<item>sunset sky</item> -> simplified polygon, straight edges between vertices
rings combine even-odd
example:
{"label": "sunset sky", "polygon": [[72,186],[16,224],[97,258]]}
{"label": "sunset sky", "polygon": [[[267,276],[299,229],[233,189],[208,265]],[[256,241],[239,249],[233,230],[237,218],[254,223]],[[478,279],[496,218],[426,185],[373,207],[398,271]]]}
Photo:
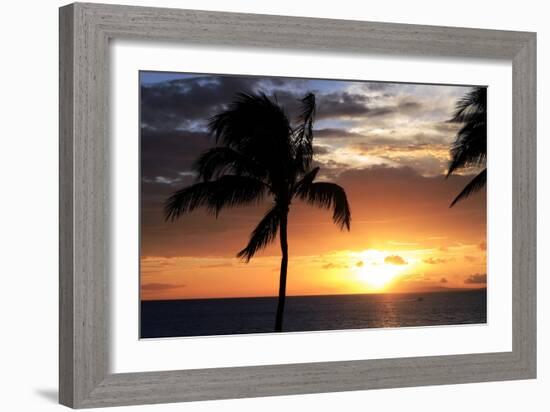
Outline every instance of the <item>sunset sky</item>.
{"label": "sunset sky", "polygon": [[270,199],[258,205],[224,210],[217,219],[203,211],[196,211],[173,222],[164,222],[163,203],[172,192],[196,182],[191,167],[197,156],[215,144],[206,129],[207,121],[234,99],[236,93],[262,91],[278,100],[291,119],[295,119],[299,99],[309,91],[316,94],[317,107],[314,136],[315,162],[321,169],[317,179],[336,182],[346,190],[352,213],[351,232],[340,231],[332,222],[330,212],[297,202],[292,203],[289,219],[289,261],[287,295],[310,295],[397,292],[423,292],[457,288],[478,288],[486,286],[486,194],[485,190],[449,209],[449,204],[471,177],[467,174],[444,179],[449,155],[449,145],[460,125],[447,123],[457,99],[469,91],[468,87],[390,83],[141,72],[141,299],[163,299],[262,296],[276,296],[278,291],[280,252],[277,241],[246,263],[234,257],[247,243],[250,234],[269,206]]}

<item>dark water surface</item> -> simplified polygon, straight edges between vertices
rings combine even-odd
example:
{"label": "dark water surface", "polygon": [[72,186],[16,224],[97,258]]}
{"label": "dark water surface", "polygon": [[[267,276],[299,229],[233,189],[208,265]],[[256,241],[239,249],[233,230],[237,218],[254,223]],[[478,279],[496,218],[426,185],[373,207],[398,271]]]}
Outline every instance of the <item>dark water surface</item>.
{"label": "dark water surface", "polygon": [[[472,324],[486,323],[486,290],[401,294],[378,294],[287,297],[283,331],[308,331],[417,326]],[[275,297],[256,298],[201,299],[161,301],[142,301],[141,306],[141,338],[218,335],[273,332],[277,302]]]}

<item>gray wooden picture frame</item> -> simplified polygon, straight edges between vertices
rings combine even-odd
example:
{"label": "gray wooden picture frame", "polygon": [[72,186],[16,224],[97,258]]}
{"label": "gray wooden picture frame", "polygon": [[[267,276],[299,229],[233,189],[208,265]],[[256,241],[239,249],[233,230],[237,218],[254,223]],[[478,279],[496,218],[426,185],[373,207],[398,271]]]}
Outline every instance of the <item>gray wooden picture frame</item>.
{"label": "gray wooden picture frame", "polygon": [[[74,408],[283,395],[398,387],[536,378],[536,34],[532,33],[293,17],[76,3],[60,8],[60,308],[59,313],[60,403]],[[388,359],[115,374],[109,372],[108,316],[109,298],[108,266],[109,260],[108,202],[109,184],[109,39],[136,39],[184,42],[201,45],[234,45],[250,47],[361,53],[375,53],[454,57],[494,58],[511,61],[513,74],[513,349],[509,352]]]}

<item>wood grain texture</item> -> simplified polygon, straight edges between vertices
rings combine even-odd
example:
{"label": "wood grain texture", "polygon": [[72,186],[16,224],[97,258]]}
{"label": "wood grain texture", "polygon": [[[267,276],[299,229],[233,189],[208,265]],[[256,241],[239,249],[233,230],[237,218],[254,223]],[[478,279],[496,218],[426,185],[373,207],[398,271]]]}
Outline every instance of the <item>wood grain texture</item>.
{"label": "wood grain texture", "polygon": [[60,62],[59,85],[59,124],[60,132],[59,155],[59,217],[60,221],[59,234],[59,342],[59,401],[64,404],[73,404],[74,359],[73,342],[74,337],[73,318],[74,313],[73,306],[73,234],[74,230],[73,223],[73,121],[74,105],[73,92],[74,88],[73,51],[74,45],[73,40],[74,20],[68,9],[64,9],[60,14],[59,58]]}
{"label": "wood grain texture", "polygon": [[517,53],[513,60],[513,184],[513,320],[514,324],[513,335],[513,351],[518,353],[524,367],[536,375],[536,211],[536,37],[532,36]]}
{"label": "wood grain texture", "polygon": [[[534,33],[274,16],[77,3],[60,9],[60,403],[76,408],[293,394],[533,378],[536,374],[536,155],[536,37]],[[332,53],[375,53],[464,58],[492,58],[510,60],[513,66],[513,169],[513,351],[501,353],[262,366],[122,374],[109,374],[108,272],[111,249],[109,243],[109,89],[109,40],[118,38],[181,42],[196,44],[325,51]]]}

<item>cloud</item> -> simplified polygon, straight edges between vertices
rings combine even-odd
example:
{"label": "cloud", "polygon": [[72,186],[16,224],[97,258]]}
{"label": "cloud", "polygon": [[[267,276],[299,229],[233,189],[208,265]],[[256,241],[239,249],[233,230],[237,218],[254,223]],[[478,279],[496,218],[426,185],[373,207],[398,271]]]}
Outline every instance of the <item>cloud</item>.
{"label": "cloud", "polygon": [[400,102],[396,107],[398,110],[406,112],[411,111],[415,111],[420,110],[424,107],[423,106],[420,102],[412,100],[407,100]]}
{"label": "cloud", "polygon": [[256,77],[224,76],[212,76],[204,75],[141,86],[141,121],[143,125],[159,130],[172,130],[176,128],[189,127],[193,125],[205,127],[207,119],[232,100],[237,92],[251,91],[260,83],[260,78]]}
{"label": "cloud", "polygon": [[184,288],[188,285],[182,284],[178,284],[158,283],[146,283],[140,285],[140,289],[145,292],[149,292],[162,291],[172,289],[180,288]]}
{"label": "cloud", "polygon": [[384,259],[384,263],[396,265],[406,265],[407,263],[401,256],[397,255],[389,255]]}
{"label": "cloud", "polygon": [[157,130],[146,127],[141,129],[141,175],[143,180],[163,184],[170,182],[175,183],[179,183],[187,177],[192,181],[191,168],[198,155],[214,145],[213,139],[205,132],[197,132],[185,130]]}
{"label": "cloud", "polygon": [[470,263],[476,263],[478,261],[477,257],[469,255],[465,255],[464,258],[464,260]]}
{"label": "cloud", "polygon": [[143,177],[143,182],[148,183],[155,183],[169,185],[173,185],[182,181],[182,177],[181,176],[176,178],[171,178],[163,176],[157,176],[153,179],[152,179],[148,177]]}
{"label": "cloud", "polygon": [[443,264],[453,260],[452,258],[442,258],[434,257],[430,257],[422,260],[424,261],[422,262],[433,265],[439,264]]}
{"label": "cloud", "polygon": [[333,269],[343,269],[348,268],[348,265],[341,263],[334,263],[330,262],[321,266],[323,270],[324,269],[326,270]]}
{"label": "cloud", "polygon": [[[397,121],[384,124],[375,124],[366,118],[361,127],[352,126],[319,128],[314,131],[314,138],[330,149],[316,159],[325,164],[331,160],[338,160],[343,161],[346,167],[358,167],[354,164],[361,163],[365,165],[382,164],[409,166],[428,176],[444,174],[448,168],[450,140],[448,136],[432,129],[430,123],[421,123],[417,125],[406,126]],[[462,174],[470,174],[478,171],[473,169]]]}
{"label": "cloud", "polygon": [[346,92],[334,92],[319,96],[317,103],[317,119],[336,118],[344,118],[364,116],[368,114],[372,110],[367,106],[371,99],[367,94],[357,94]]}
{"label": "cloud", "polygon": [[394,139],[383,137],[377,139],[378,143],[370,139],[364,139],[359,143],[351,145],[351,148],[358,154],[366,158],[377,158],[385,160],[389,164],[398,164],[401,166],[410,166],[424,175],[441,175],[445,173],[448,167],[449,155],[449,145],[440,143],[430,143],[431,138],[425,139],[420,138],[419,142],[409,141],[408,138],[398,139]]}
{"label": "cloud", "polygon": [[487,249],[487,245],[486,241],[483,241],[479,244],[479,248],[484,251],[488,250]]}
{"label": "cloud", "polygon": [[[376,95],[363,91],[362,93],[340,92],[336,92],[325,94],[320,94],[318,100],[318,105],[319,109],[316,116],[320,119],[337,118],[350,118],[365,117],[369,119],[388,117],[398,113],[402,114],[407,113],[414,113],[423,109],[423,104],[412,96],[409,96],[391,101],[387,99],[383,100],[385,96]],[[393,95],[386,95],[392,98]]]}
{"label": "cloud", "polygon": [[459,130],[461,126],[457,123],[452,123],[447,121],[443,121],[441,122],[436,122],[431,125],[431,128],[435,131],[447,134],[451,134],[454,135]]}
{"label": "cloud", "polygon": [[184,130],[205,131],[210,118],[236,99],[238,93],[253,93],[264,92],[268,95],[274,96],[292,118],[296,117],[300,105],[299,100],[309,90],[305,89],[306,80],[301,79],[253,76],[211,75],[181,75],[187,77],[168,81],[142,84],[140,92],[141,104],[140,118],[142,127],[147,127],[157,130]]}
{"label": "cloud", "polygon": [[447,281],[445,277],[438,280],[424,274],[413,273],[399,277],[397,281],[394,285],[394,290],[397,292],[423,292],[444,291],[448,291]]}
{"label": "cloud", "polygon": [[[235,99],[237,93],[247,92],[252,93],[261,91],[276,98],[279,103],[284,107],[291,118],[296,119],[299,109],[299,99],[307,92],[312,91],[316,92],[317,104],[317,119],[331,119],[356,118],[364,116],[375,117],[386,116],[401,110],[408,110],[419,107],[420,102],[406,101],[388,105],[372,104],[379,96],[375,97],[368,92],[355,93],[346,91],[343,82],[340,90],[330,92],[314,90],[304,79],[234,76],[189,75],[189,77],[167,81],[141,85],[141,125],[160,130],[187,129],[200,129],[204,131],[209,118]],[[370,90],[385,88],[385,85],[373,86]]]}
{"label": "cloud", "polygon": [[323,155],[329,154],[331,152],[331,148],[327,146],[322,145],[318,145],[314,144],[313,147],[314,156]]}
{"label": "cloud", "polygon": [[364,263],[363,261],[360,261],[356,262],[355,266],[357,267],[361,267],[365,264]]}
{"label": "cloud", "polygon": [[314,130],[314,138],[322,138],[320,139],[327,138],[366,138],[363,134],[352,132],[348,130],[340,128],[323,128]]}
{"label": "cloud", "polygon": [[[186,78],[143,84],[141,88],[142,165],[143,177],[149,181],[169,185],[179,184],[182,180],[178,172],[188,172],[194,157],[214,144],[207,131],[208,119],[231,103],[239,92],[263,92],[276,98],[291,119],[296,119],[300,105],[299,100],[307,91],[315,91],[317,101],[317,121],[314,135],[316,139],[354,139],[363,143],[355,148],[357,156],[380,158],[364,164],[386,164],[396,162],[417,168],[426,174],[442,173],[446,167],[447,158],[446,141],[436,154],[434,144],[442,144],[442,136],[451,136],[457,126],[444,121],[446,116],[442,119],[417,122],[418,115],[439,108],[447,108],[448,102],[441,98],[441,90],[435,86],[404,85],[387,83],[351,82],[322,82],[288,78],[218,75],[180,75]],[[316,147],[316,154],[327,157],[320,160],[326,167],[340,169],[351,166],[330,156],[335,147]],[[323,84],[339,87],[323,89]],[[390,89],[393,93],[379,93]],[[433,147],[419,147],[428,143]],[[341,119],[353,119],[343,123]],[[360,128],[367,125],[365,132]]]}
{"label": "cloud", "polygon": [[485,274],[473,274],[466,278],[464,281],[465,284],[486,284],[487,282],[487,275]]}

